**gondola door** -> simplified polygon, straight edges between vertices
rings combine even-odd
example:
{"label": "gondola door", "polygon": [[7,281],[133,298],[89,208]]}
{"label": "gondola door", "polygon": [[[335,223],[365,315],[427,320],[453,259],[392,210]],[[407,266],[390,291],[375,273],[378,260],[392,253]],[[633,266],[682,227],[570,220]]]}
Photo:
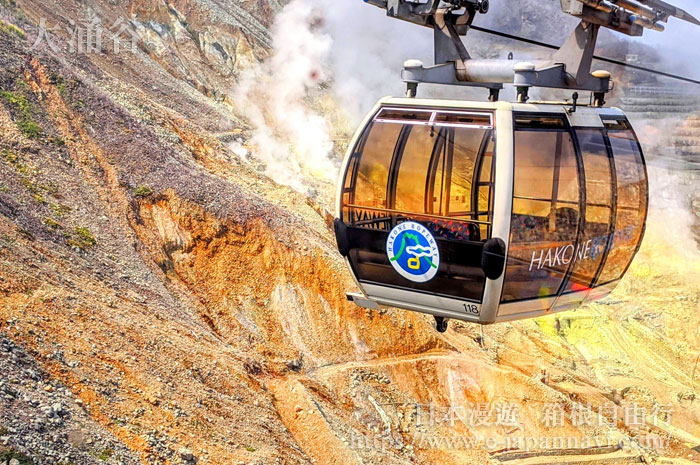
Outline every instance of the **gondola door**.
{"label": "gondola door", "polygon": [[479,309],[469,303],[481,303],[486,279],[481,264],[484,243],[491,235],[495,143],[492,113],[427,109],[385,108],[380,110],[361,135],[346,165],[340,212],[343,232],[347,239],[347,257],[357,280],[369,296],[379,300],[388,295],[406,295],[406,291],[464,302],[463,309]]}
{"label": "gondola door", "polygon": [[534,316],[550,310],[561,295],[560,289],[566,284],[570,269],[578,252],[577,240],[582,221],[580,206],[582,198],[585,194],[580,176],[580,161],[577,155],[574,136],[564,114],[515,114],[515,172],[510,244],[499,318],[529,315]]}

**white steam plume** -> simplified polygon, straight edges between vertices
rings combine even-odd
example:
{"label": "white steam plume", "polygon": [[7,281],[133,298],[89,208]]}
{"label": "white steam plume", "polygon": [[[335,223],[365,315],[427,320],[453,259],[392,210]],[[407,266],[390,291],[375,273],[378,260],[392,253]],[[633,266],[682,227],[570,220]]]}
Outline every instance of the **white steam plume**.
{"label": "white steam plume", "polygon": [[[308,194],[311,178],[334,182],[337,174],[338,162],[330,132],[329,119],[313,109],[312,104],[320,95],[319,85],[327,83],[342,117],[355,125],[381,96],[402,95],[406,89],[399,76],[403,61],[409,58],[423,59],[427,64],[432,62],[432,34],[429,30],[387,18],[384,11],[357,0],[336,0],[329,2],[318,0],[292,0],[278,15],[272,28],[273,54],[264,62],[244,71],[233,93],[237,110],[253,125],[253,136],[245,145],[254,146],[251,155],[265,164],[266,174],[276,181]],[[230,148],[245,161],[251,160],[238,140]],[[421,92],[422,96],[445,95],[451,91],[445,88],[443,93]]]}
{"label": "white steam plume", "polygon": [[408,23],[386,17],[386,11],[357,0],[335,0],[324,8],[325,17],[324,30],[333,37],[334,45],[329,64],[332,71],[333,82],[332,87],[333,95],[351,120],[356,123],[368,112],[379,98],[389,95],[400,96],[405,93],[405,85],[401,80],[400,74],[404,60],[419,59],[431,65],[433,50],[432,45],[433,35],[430,30]]}
{"label": "white steam plume", "polygon": [[266,165],[266,173],[275,181],[306,193],[309,187],[304,178],[308,176],[328,181],[334,180],[338,168],[332,159],[333,143],[330,137],[328,124],[324,117],[312,110],[308,102],[327,78],[325,66],[332,42],[330,37],[319,29],[322,16],[312,0],[294,0],[280,12],[272,28],[273,50],[271,57],[263,63],[244,72],[234,93],[235,102],[238,108],[254,128],[254,134],[249,143],[255,146],[254,155]]}

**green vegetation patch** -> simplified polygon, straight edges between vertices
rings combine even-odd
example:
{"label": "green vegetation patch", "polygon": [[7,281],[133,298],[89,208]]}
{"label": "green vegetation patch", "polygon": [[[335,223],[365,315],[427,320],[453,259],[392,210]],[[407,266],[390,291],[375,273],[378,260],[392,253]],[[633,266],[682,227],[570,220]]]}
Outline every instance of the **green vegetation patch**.
{"label": "green vegetation patch", "polygon": [[149,186],[145,185],[140,185],[135,189],[134,194],[137,197],[147,197],[152,195],[152,190]]}
{"label": "green vegetation patch", "polygon": [[77,79],[68,79],[68,80],[61,75],[57,73],[51,73],[49,76],[50,83],[55,86],[60,95],[65,99],[65,98],[69,97],[71,92],[75,88],[78,83]]}
{"label": "green vegetation patch", "polygon": [[13,165],[17,164],[18,162],[18,158],[17,154],[11,151],[7,150],[4,150],[0,151],[0,156],[4,159],[9,163]]}
{"label": "green vegetation patch", "polygon": [[54,230],[63,229],[62,225],[58,222],[48,217],[44,219],[44,223],[49,229]]}
{"label": "green vegetation patch", "polygon": [[103,461],[106,461],[114,455],[114,451],[113,450],[108,448],[99,453],[98,458]]}
{"label": "green vegetation patch", "polygon": [[[0,32],[10,35],[14,35],[22,39],[26,39],[26,35],[24,31],[18,27],[13,24],[0,20]],[[6,2],[3,0],[3,4]]]}
{"label": "green vegetation patch", "polygon": [[36,193],[31,195],[38,203],[45,205],[47,203],[42,194],[38,193]]}
{"label": "green vegetation patch", "polygon": [[21,182],[25,187],[33,196],[40,195],[41,195],[38,186],[37,186],[30,180],[26,178],[21,178]]}
{"label": "green vegetation patch", "polygon": [[62,218],[73,209],[65,205],[59,203],[57,204],[51,204],[51,208],[55,215],[59,217],[60,218]]}
{"label": "green vegetation patch", "polygon": [[32,113],[32,108],[30,103],[24,95],[18,93],[0,89],[0,97],[13,107],[17,115],[16,124],[20,131],[27,137],[31,139],[38,139],[42,134],[41,128],[34,120]]}
{"label": "green vegetation patch", "polygon": [[41,190],[47,190],[46,186],[40,186],[36,185],[32,178],[35,170],[24,164],[16,153],[8,150],[0,150],[0,157],[12,166],[19,175],[19,179],[21,183],[29,192],[34,199],[41,204],[45,204],[47,203],[43,196]]}
{"label": "green vegetation patch", "polygon": [[93,235],[91,233],[87,228],[81,227],[77,227],[76,232],[80,239],[84,241],[86,243],[90,245],[95,245],[97,242]]}
{"label": "green vegetation patch", "polygon": [[76,247],[84,251],[96,245],[97,241],[91,232],[87,228],[83,227],[76,227],[73,234],[68,233],[64,233],[64,237],[66,238],[68,245]]}

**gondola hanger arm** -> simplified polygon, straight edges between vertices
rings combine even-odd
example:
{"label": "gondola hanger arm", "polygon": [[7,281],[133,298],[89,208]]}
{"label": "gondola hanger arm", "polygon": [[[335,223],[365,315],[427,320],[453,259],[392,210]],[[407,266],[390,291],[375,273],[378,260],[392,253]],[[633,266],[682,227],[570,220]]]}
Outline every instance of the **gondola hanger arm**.
{"label": "gondola hanger arm", "polygon": [[696,24],[700,24],[696,18],[685,11],[659,0],[560,0],[563,11],[581,19],[581,23],[564,43],[549,59],[527,62],[472,58],[460,37],[467,35],[477,13],[486,13],[489,9],[489,0],[364,0],[388,11],[386,15],[434,29],[435,64],[427,67],[415,60],[408,60],[401,75],[409,88],[409,95],[415,95],[418,84],[426,83],[490,88],[492,97],[504,84],[511,83],[518,89],[519,101],[527,101],[528,90],[532,87],[557,88],[592,92],[600,105],[604,102],[604,95],[612,89],[610,73],[590,73],[599,30],[603,27],[632,36],[641,36],[645,29],[664,30],[660,22],[665,22],[672,16]]}

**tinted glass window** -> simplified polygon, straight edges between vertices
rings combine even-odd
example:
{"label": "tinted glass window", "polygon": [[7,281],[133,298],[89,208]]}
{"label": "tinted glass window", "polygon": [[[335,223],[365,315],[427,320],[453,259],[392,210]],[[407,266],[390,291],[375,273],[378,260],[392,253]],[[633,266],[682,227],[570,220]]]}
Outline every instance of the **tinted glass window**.
{"label": "tinted glass window", "polygon": [[622,131],[610,131],[609,136],[615,163],[617,182],[617,207],[614,234],[612,240],[612,246],[598,282],[599,286],[620,279],[633,259],[642,236],[647,209],[647,199],[648,187],[645,170],[639,146],[633,132],[628,130]]}
{"label": "tinted glass window", "polygon": [[527,129],[525,130],[537,129],[566,130],[566,125],[565,120],[557,116],[552,117],[534,116],[516,115],[515,122],[516,129]]}
{"label": "tinted glass window", "polygon": [[436,113],[435,122],[439,124],[454,125],[463,125],[487,127],[491,127],[491,116],[483,114],[457,113],[453,111],[448,113]]}
{"label": "tinted glass window", "polygon": [[389,169],[402,126],[397,124],[385,123],[375,123],[371,128],[368,136],[365,141],[362,153],[357,155],[360,159],[356,177],[354,195],[351,199],[351,204],[379,208],[387,208],[387,185]]}
{"label": "tinted glass window", "polygon": [[[578,230],[580,193],[578,170],[573,141],[570,132],[550,129],[538,130],[518,129],[515,135],[515,168],[512,230],[503,296],[505,302],[557,295],[575,252],[575,242]],[[532,126],[537,128],[543,125],[536,121]],[[548,120],[547,125],[551,126],[553,122]]]}
{"label": "tinted glass window", "polygon": [[428,123],[431,119],[432,115],[432,111],[411,110],[391,108],[383,108],[374,121],[386,121],[393,122],[412,121]]}
{"label": "tinted glass window", "polygon": [[603,122],[606,129],[611,130],[630,130],[632,129],[630,124],[627,120],[609,119],[604,119]]}
{"label": "tinted glass window", "polygon": [[565,292],[586,290],[591,286],[597,274],[603,259],[609,236],[610,224],[612,220],[613,188],[611,162],[606,145],[603,131],[595,129],[581,129],[576,131],[582,155],[585,173],[586,187],[586,219],[581,241],[577,247],[579,252],[575,257],[570,280],[565,288]]}
{"label": "tinted glass window", "polygon": [[474,179],[475,165],[484,137],[485,131],[457,129],[454,133],[452,162],[450,166],[450,187],[448,200],[446,207],[448,216],[465,217],[470,217],[475,209],[472,203],[472,192]]}
{"label": "tinted glass window", "polygon": [[[390,208],[406,212],[426,212],[426,181],[429,171],[433,150],[438,142],[438,133],[433,127],[421,126],[407,126],[410,133],[407,138],[399,166],[395,200],[394,205]],[[438,186],[442,186],[442,178],[435,182]],[[437,173],[440,179],[443,173]]]}

